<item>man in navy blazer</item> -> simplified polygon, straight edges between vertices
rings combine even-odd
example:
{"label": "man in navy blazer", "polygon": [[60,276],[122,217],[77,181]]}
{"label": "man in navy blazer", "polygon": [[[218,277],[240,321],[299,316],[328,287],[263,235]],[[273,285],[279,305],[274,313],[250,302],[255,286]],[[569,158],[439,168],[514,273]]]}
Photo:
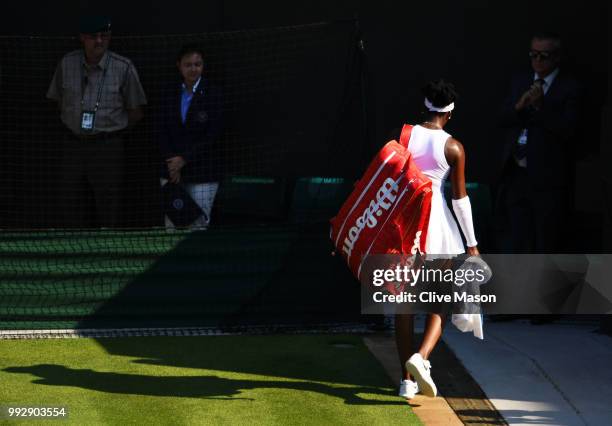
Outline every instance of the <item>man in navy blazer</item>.
{"label": "man in navy blazer", "polygon": [[[169,182],[175,184],[181,184],[204,213],[191,226],[195,228],[206,228],[209,224],[212,207],[221,175],[221,150],[219,144],[222,123],[222,95],[218,88],[208,83],[203,75],[203,52],[196,46],[189,45],[182,48],[177,58],[177,65],[182,81],[178,81],[170,87],[164,100],[160,119],[159,142],[160,152],[164,161],[161,173],[161,182],[162,186]],[[166,227],[173,227],[166,216]]]}
{"label": "man in navy blazer", "polygon": [[568,240],[572,238],[572,228],[568,220],[572,207],[573,178],[575,152],[579,148],[577,129],[580,120],[582,89],[578,82],[560,68],[562,47],[560,38],[556,34],[544,33],[535,35],[532,39],[529,53],[532,71],[513,77],[510,92],[501,110],[500,125],[504,130],[502,173],[499,186],[497,207],[507,215],[507,238],[501,245],[501,249],[508,252],[545,253],[564,251]]}

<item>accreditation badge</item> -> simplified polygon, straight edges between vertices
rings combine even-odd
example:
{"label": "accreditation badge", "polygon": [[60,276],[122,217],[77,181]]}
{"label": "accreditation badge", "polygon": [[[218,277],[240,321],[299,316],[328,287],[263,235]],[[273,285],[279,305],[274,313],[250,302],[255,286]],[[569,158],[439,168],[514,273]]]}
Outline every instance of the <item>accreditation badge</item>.
{"label": "accreditation badge", "polygon": [[83,131],[87,131],[89,132],[93,131],[95,122],[95,111],[83,111],[81,117],[81,128]]}

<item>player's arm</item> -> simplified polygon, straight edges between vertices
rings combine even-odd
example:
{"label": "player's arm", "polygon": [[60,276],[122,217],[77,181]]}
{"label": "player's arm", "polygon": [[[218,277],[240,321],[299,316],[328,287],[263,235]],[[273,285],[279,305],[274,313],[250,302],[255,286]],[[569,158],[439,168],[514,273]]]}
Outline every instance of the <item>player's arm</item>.
{"label": "player's arm", "polygon": [[466,197],[467,193],[465,185],[465,152],[461,143],[457,140],[453,138],[449,138],[445,145],[445,156],[448,163],[451,168],[450,177],[452,188],[452,198],[456,200]]}
{"label": "player's arm", "polygon": [[470,202],[465,185],[465,152],[461,143],[457,140],[453,138],[449,138],[445,145],[445,156],[448,163],[451,168],[450,175],[452,190],[452,201],[453,209],[465,238],[468,247],[467,252],[471,255],[478,255],[479,253],[475,236]]}

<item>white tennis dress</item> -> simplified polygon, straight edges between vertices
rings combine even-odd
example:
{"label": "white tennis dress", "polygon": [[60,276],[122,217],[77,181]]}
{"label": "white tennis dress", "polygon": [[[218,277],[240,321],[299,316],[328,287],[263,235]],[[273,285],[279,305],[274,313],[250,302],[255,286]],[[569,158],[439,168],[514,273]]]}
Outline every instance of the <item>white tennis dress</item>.
{"label": "white tennis dress", "polygon": [[[457,255],[465,252],[459,229],[456,222],[451,213],[444,196],[443,186],[450,170],[444,152],[446,141],[452,136],[441,129],[432,130],[418,125],[413,127],[408,147],[413,156],[414,161],[424,174],[432,180],[432,197],[431,210],[426,243],[426,252],[428,257],[439,258],[447,257],[439,255]],[[452,323],[460,330],[464,332],[473,332],[474,336],[480,339],[484,339],[482,316],[478,314],[452,314]]]}
{"label": "white tennis dress", "polygon": [[418,125],[413,127],[408,147],[416,164],[424,174],[432,180],[432,194],[431,211],[426,242],[426,253],[434,255],[454,255],[464,253],[464,247],[457,224],[450,211],[444,196],[443,185],[449,173],[450,169],[444,154],[446,141],[452,136],[440,128],[435,130]]}

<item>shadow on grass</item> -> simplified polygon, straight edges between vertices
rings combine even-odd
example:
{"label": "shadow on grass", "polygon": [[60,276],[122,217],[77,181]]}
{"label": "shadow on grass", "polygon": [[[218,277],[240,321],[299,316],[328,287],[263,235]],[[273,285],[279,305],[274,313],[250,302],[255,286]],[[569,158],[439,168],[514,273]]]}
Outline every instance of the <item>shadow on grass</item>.
{"label": "shadow on grass", "polygon": [[[116,294],[96,310],[95,314],[80,321],[78,328],[88,329],[103,326],[134,327],[212,326],[224,331],[234,331],[253,326],[272,327],[287,325],[305,329],[318,324],[351,324],[366,321],[360,314],[360,295],[358,285],[339,256],[331,257],[327,226],[319,224],[300,227],[268,227],[234,230],[213,230],[185,234],[172,249],[166,252]],[[313,381],[336,382],[355,385],[387,385],[354,372],[363,370],[363,365],[339,356],[325,339],[301,339],[296,336],[243,336],[233,337],[172,337],[115,339],[95,339],[109,354],[136,358],[142,364],[218,370]],[[351,368],[341,377],[332,369],[340,361]]]}
{"label": "shadow on grass", "polygon": [[[77,328],[102,328],[210,326],[223,330],[256,325],[271,326],[289,324],[306,329],[313,324],[340,323],[350,324],[360,320],[359,287],[339,256],[331,257],[327,227],[320,224],[304,227],[255,227],[251,229],[215,230],[185,234],[125,235],[126,241],[110,234],[109,241],[87,240],[89,258],[75,270],[135,273],[109,295],[104,282],[86,289],[78,296],[92,295],[92,303],[87,303]],[[242,386],[294,388],[328,393],[353,403],[364,402],[354,394],[366,390],[379,394],[389,385],[382,370],[357,337],[346,337],[353,349],[341,349],[333,346],[342,337],[309,336],[174,337],[95,339],[107,352],[102,360],[111,363],[113,358],[128,357],[130,362],[156,366],[167,366],[255,374],[273,378],[271,382],[250,382],[186,377],[174,379],[176,384],[169,385],[168,378],[155,376],[134,376],[65,368],[51,365],[27,367],[15,366],[5,371],[13,373],[31,373],[42,378],[35,383],[79,386],[125,393],[137,392],[174,396],[183,387],[185,396],[208,396],[226,397],[236,394]],[[132,242],[136,254],[99,264],[100,256],[105,256],[113,244],[124,248],[128,242]],[[352,388],[348,390],[317,384],[311,382],[338,383]],[[74,299],[59,299],[56,304],[80,307]],[[55,364],[91,368],[90,364],[76,365],[67,360]],[[298,384],[281,380],[295,380]]]}
{"label": "shadow on grass", "polygon": [[124,394],[150,396],[165,396],[191,398],[235,400],[256,400],[249,397],[249,391],[268,388],[315,392],[339,398],[349,405],[404,405],[402,401],[384,401],[361,398],[358,393],[393,395],[389,390],[369,386],[335,387],[326,384],[304,381],[252,380],[237,380],[210,376],[170,376],[160,377],[132,374],[97,372],[90,369],[74,369],[57,365],[41,364],[27,367],[10,367],[3,370],[10,373],[29,374],[40,378],[32,382],[39,385],[68,386],[115,394]]}
{"label": "shadow on grass", "polygon": [[[104,328],[211,327],[224,331],[234,331],[253,326],[273,327],[282,326],[307,328],[319,324],[361,322],[359,286],[339,257],[332,257],[327,225],[322,224],[307,226],[255,226],[232,229],[213,229],[203,232],[155,235],[149,239],[134,239],[142,245],[155,247],[160,255],[135,254],[113,264],[118,271],[133,272],[113,295],[95,300],[99,303],[83,315],[76,327],[80,329]],[[131,240],[120,240],[114,244],[127,245]],[[98,266],[95,256],[91,261],[91,268]],[[143,266],[142,257],[151,262],[148,266]],[[83,290],[97,294],[95,288]]]}
{"label": "shadow on grass", "polygon": [[134,363],[157,366],[171,366],[183,368],[208,369],[222,371],[262,375],[309,381],[341,383],[347,385],[374,387],[385,387],[389,385],[386,375],[381,366],[370,353],[359,336],[325,335],[274,335],[272,336],[222,336],[200,337],[171,337],[112,339],[97,339],[98,343],[112,354],[129,355]]}

